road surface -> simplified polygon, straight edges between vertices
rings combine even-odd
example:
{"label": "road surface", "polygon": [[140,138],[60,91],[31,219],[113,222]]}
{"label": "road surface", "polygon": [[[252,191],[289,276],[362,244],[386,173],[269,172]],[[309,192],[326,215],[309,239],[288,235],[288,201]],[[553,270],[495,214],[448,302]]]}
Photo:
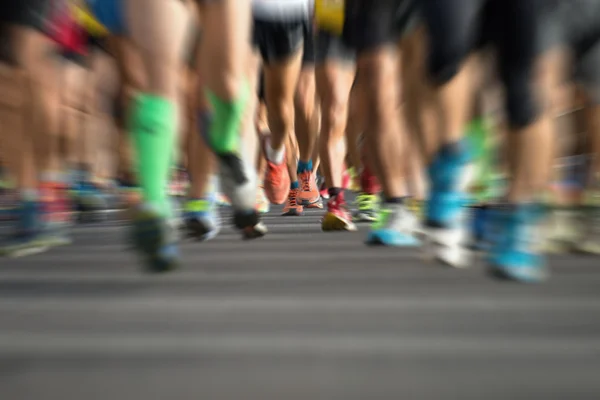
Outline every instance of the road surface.
{"label": "road surface", "polygon": [[486,276],[482,265],[463,271],[444,269],[428,262],[419,250],[368,248],[363,245],[364,227],[360,233],[320,233],[320,212],[310,211],[304,217],[280,217],[276,211],[265,217],[271,235],[257,242],[243,242],[229,227],[212,243],[185,243],[185,267],[171,275],[149,276],[142,273],[134,255],[124,250],[124,228],[115,222],[77,227],[75,245],[30,258],[0,261],[0,399],[5,400],[230,400],[369,400],[390,399],[531,400],[600,399],[600,263],[593,259],[566,257],[552,259],[553,277],[546,285],[530,286],[494,282]]}

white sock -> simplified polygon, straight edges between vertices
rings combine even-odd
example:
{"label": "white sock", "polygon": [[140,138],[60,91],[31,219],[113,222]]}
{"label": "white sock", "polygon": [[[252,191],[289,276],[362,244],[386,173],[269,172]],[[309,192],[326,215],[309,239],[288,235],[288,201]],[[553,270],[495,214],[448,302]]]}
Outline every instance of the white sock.
{"label": "white sock", "polygon": [[281,149],[276,150],[272,148],[270,141],[267,141],[266,146],[266,158],[270,161],[278,165],[284,162],[285,150],[285,146],[282,146]]}

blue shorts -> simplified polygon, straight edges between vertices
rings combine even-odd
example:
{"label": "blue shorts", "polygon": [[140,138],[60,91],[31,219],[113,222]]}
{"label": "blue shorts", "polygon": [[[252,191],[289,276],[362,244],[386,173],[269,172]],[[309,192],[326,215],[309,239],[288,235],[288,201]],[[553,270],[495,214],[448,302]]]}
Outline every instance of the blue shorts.
{"label": "blue shorts", "polygon": [[87,0],[88,6],[98,21],[102,24],[114,35],[122,35],[126,32],[125,25],[126,27],[125,14],[125,5],[123,0]]}

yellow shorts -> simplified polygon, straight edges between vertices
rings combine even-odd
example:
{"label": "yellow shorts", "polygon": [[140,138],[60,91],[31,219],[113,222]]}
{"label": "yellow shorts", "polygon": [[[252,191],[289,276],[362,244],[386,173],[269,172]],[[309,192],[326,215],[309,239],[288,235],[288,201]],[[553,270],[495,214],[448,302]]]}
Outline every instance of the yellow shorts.
{"label": "yellow shorts", "polygon": [[315,16],[316,24],[318,28],[334,34],[341,35],[343,31],[344,21],[345,0],[315,0]]}
{"label": "yellow shorts", "polygon": [[98,37],[102,37],[108,35],[108,31],[106,27],[99,22],[86,7],[71,3],[71,11],[79,25],[83,27],[91,36]]}

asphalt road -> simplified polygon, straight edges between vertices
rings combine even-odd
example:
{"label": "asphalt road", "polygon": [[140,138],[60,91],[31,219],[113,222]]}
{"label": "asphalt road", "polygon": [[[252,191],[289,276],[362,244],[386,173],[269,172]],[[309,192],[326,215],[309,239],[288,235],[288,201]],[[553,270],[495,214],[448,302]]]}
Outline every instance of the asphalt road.
{"label": "asphalt road", "polygon": [[272,233],[261,241],[244,242],[229,228],[210,244],[185,243],[185,265],[180,271],[164,276],[143,275],[135,257],[124,249],[124,228],[117,223],[77,227],[75,245],[30,258],[17,260],[0,259],[0,399],[5,400],[222,400],[367,400],[390,399],[531,400],[600,399],[600,263],[593,259],[566,257],[552,259],[553,278],[539,287],[495,282],[487,277],[482,264],[466,271],[447,270],[429,263],[419,250],[368,248],[361,243],[365,233],[321,233],[317,211],[302,217],[280,217],[274,211],[265,218]]}

